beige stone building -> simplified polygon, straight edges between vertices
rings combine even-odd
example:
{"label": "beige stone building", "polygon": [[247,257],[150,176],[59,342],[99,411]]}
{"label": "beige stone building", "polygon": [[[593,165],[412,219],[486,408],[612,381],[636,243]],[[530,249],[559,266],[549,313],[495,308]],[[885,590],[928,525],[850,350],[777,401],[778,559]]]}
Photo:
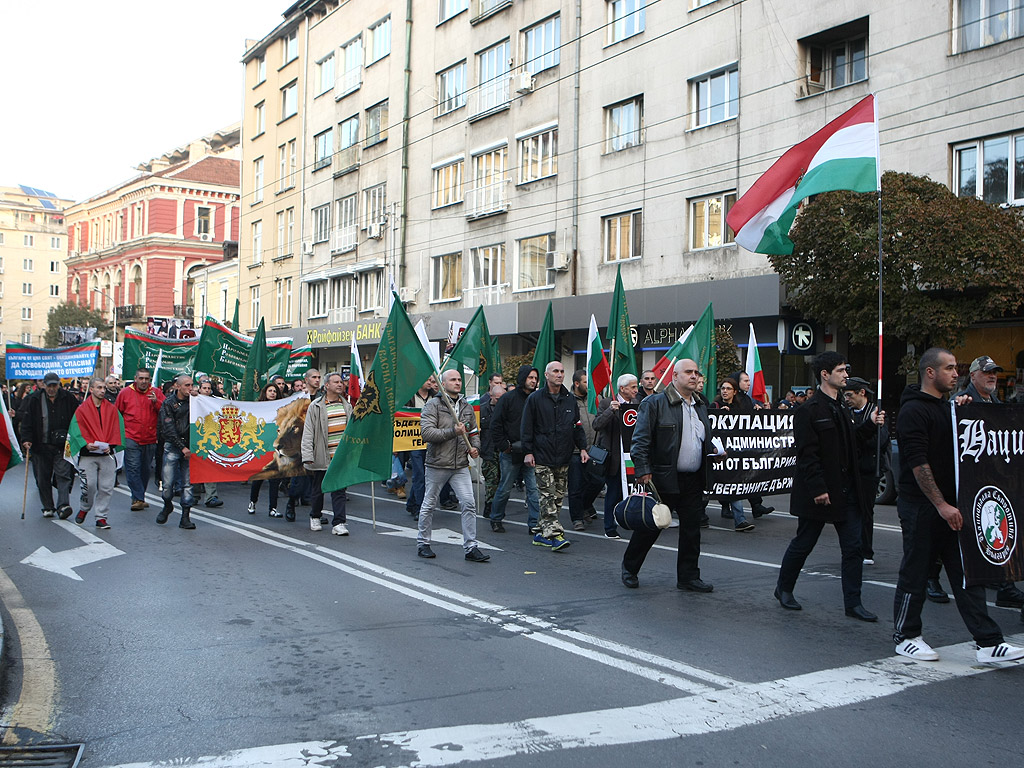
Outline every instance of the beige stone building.
{"label": "beige stone building", "polygon": [[48,323],[48,308],[66,299],[66,272],[64,263],[67,247],[67,234],[64,211],[74,202],[42,190],[22,185],[0,187],[0,351],[7,341],[43,346]]}
{"label": "beige stone building", "polygon": [[[293,325],[297,343],[311,342],[326,363],[345,363],[351,333],[372,343],[392,277],[412,316],[426,318],[431,338],[444,338],[450,320],[466,320],[480,303],[507,353],[529,349],[551,300],[566,362],[580,362],[591,312],[605,328],[617,268],[621,267],[642,365],[650,365],[711,300],[717,317],[740,328],[755,323],[769,382],[782,381],[775,337],[780,315],[789,315],[777,277],[765,258],[734,245],[724,217],[733,203],[782,153],[872,92],[879,102],[882,168],[928,175],[958,191],[1008,205],[1024,204],[1024,93],[1015,76],[1024,69],[1024,12],[1017,1],[997,7],[981,0],[917,0],[897,6],[881,0],[754,3],[731,0],[580,0],[374,0],[344,3],[308,0],[288,8],[285,21],[246,54],[246,168],[261,158],[283,171],[263,172],[263,204],[254,200],[256,171],[243,175],[243,232],[263,221],[262,249],[274,254],[250,269],[250,289],[264,295],[275,281],[293,278],[292,318],[274,317],[274,325]],[[815,345],[844,343],[842,329],[816,327]],[[292,184],[286,147],[295,135],[299,169]],[[284,115],[286,87],[299,87],[295,117]],[[257,135],[260,102],[267,106],[265,132]],[[284,64],[290,44],[297,58]]]}

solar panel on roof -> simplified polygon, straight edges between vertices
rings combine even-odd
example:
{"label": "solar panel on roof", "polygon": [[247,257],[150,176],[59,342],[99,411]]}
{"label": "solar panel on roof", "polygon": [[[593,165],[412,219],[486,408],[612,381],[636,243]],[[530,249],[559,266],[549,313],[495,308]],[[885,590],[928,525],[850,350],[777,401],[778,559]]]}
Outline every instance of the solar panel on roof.
{"label": "solar panel on roof", "polygon": [[56,198],[56,195],[47,191],[37,188],[31,187],[24,185],[18,185],[24,194],[40,198]]}
{"label": "solar panel on roof", "polygon": [[49,200],[40,198],[39,201],[42,206],[46,209],[57,210],[57,206],[56,206]]}

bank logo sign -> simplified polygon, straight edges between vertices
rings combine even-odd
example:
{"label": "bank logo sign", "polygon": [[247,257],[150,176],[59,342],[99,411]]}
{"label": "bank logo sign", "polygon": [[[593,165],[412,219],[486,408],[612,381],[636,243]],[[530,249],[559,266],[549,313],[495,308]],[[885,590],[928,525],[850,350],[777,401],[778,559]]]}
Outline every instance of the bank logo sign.
{"label": "bank logo sign", "polygon": [[981,554],[989,563],[1000,566],[1008,561],[1014,550],[1017,540],[1016,520],[1010,500],[1002,490],[991,484],[980,489],[975,497],[972,512],[975,539]]}

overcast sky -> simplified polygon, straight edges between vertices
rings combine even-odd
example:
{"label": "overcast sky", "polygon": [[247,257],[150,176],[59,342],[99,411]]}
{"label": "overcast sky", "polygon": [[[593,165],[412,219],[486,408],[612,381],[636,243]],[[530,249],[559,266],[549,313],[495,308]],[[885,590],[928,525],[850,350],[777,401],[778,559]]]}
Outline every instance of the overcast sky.
{"label": "overcast sky", "polygon": [[44,189],[61,197],[79,201],[134,176],[136,165],[240,120],[242,92],[242,58],[245,38],[260,39],[276,27],[292,0],[51,0],[47,2],[0,1],[0,30],[4,30],[0,58],[4,95],[0,112],[0,185],[22,184]]}

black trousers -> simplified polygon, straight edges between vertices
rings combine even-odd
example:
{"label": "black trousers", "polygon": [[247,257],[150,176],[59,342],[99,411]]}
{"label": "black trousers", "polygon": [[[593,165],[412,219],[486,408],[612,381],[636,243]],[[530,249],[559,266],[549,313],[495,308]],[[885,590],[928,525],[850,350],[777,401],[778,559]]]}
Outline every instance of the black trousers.
{"label": "black trousers", "polygon": [[997,645],[1004,640],[999,626],[987,613],[985,586],[964,587],[964,578],[958,534],[952,530],[930,502],[917,503],[900,497],[896,502],[903,535],[903,554],[894,601],[894,641],[898,643],[907,638],[919,637],[922,633],[922,608],[926,598],[925,587],[933,562],[938,558],[946,570],[958,610],[965,625],[978,645],[984,647]]}
{"label": "black trousers", "polygon": [[[677,562],[677,583],[684,583],[701,578],[698,562],[700,553],[700,521],[704,511],[703,492],[703,478],[699,472],[678,474],[679,493],[673,494],[661,492],[662,501],[677,514],[680,521]],[[632,532],[623,558],[622,569],[631,574],[638,574],[648,554],[660,535],[661,531],[636,530]]]}
{"label": "black trousers", "polygon": [[[850,609],[861,604],[863,561],[861,546],[861,516],[856,497],[852,491],[848,491],[845,495],[845,516],[843,520],[834,523],[841,549],[841,576],[845,609]],[[807,558],[811,554],[827,522],[800,517],[796,535],[791,541],[782,560],[777,586],[780,591],[793,592],[797,580]]]}
{"label": "black trousers", "polygon": [[[322,483],[327,471],[319,470],[314,470],[312,478],[311,509],[310,518],[320,518],[324,505],[325,494],[322,489]],[[333,514],[331,526],[346,522],[346,511],[347,497],[346,488],[330,492],[331,507]]]}
{"label": "black trousers", "polygon": [[873,542],[874,500],[877,494],[878,486],[878,478],[872,473],[865,474],[861,473],[859,477],[864,498],[869,500],[867,514],[862,519],[861,546],[864,559],[874,559]]}
{"label": "black trousers", "polygon": [[[31,449],[30,457],[42,509],[52,509],[69,504],[70,494],[75,474],[75,467],[63,459],[63,446],[59,447],[35,442]],[[53,487],[57,488],[57,504],[53,500]]]}

